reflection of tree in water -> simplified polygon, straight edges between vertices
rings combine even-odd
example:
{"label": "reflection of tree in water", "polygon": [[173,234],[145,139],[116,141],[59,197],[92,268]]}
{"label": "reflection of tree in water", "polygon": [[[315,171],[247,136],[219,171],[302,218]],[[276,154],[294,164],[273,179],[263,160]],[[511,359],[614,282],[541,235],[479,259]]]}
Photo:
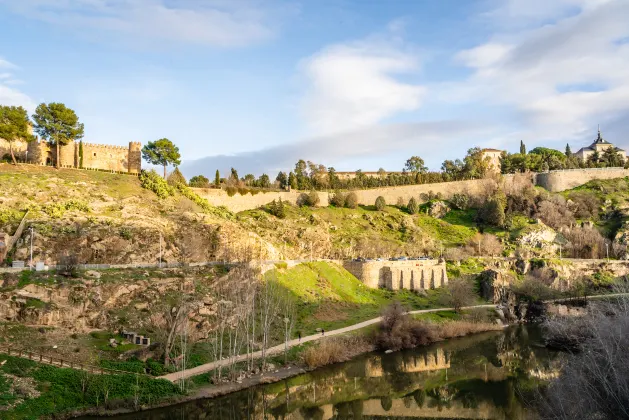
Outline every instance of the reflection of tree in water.
{"label": "reflection of tree in water", "polygon": [[322,408],[318,407],[303,407],[299,409],[299,411],[302,417],[307,420],[323,420],[324,412]]}
{"label": "reflection of tree in water", "polygon": [[334,417],[335,420],[361,420],[363,417],[363,400],[355,400],[353,401],[340,403],[333,406],[335,416]]}
{"label": "reflection of tree in water", "polygon": [[454,399],[456,393],[456,389],[451,389],[448,385],[444,385],[432,389],[427,393],[431,398],[428,405],[430,407],[437,407],[440,411],[444,408],[450,408],[452,400]]}
{"label": "reflection of tree in water", "polygon": [[426,398],[426,394],[425,390],[421,389],[417,389],[419,390],[415,390],[412,394],[414,400],[419,408],[423,408]]}
{"label": "reflection of tree in water", "polygon": [[392,407],[392,403],[393,405],[392,398],[389,396],[385,396],[387,397],[381,397],[380,400],[381,405],[384,411],[389,411]]}

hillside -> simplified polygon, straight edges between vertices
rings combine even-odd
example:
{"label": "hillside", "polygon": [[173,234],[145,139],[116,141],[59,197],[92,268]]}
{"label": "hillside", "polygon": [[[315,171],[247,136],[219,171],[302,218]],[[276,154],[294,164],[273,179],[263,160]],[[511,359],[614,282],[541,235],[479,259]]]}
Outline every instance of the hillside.
{"label": "hillside", "polygon": [[[68,254],[76,255],[79,263],[115,263],[120,264],[158,262],[162,237],[162,261],[169,262],[223,260],[327,258],[346,259],[360,256],[375,258],[402,255],[412,256],[445,254],[456,259],[479,255],[514,255],[518,248],[534,256],[553,257],[559,254],[557,243],[564,242],[564,256],[587,257],[604,257],[605,239],[613,241],[613,256],[622,257],[620,247],[624,246],[628,203],[627,180],[597,180],[557,195],[528,185],[520,189],[497,185],[496,200],[504,206],[504,223],[499,227],[480,221],[478,217],[484,205],[477,197],[468,196],[470,203],[464,210],[457,210],[453,204],[434,198],[420,205],[418,214],[410,214],[404,206],[387,205],[381,212],[370,206],[360,206],[356,208],[284,206],[285,218],[273,216],[270,206],[234,214],[226,210],[213,207],[189,190],[176,191],[164,198],[142,187],[138,177],[100,172],[2,164],[0,168],[0,230],[11,234],[28,209],[28,224],[35,227],[34,259],[55,263]],[[28,259],[29,234],[27,229],[7,261]],[[585,233],[591,237],[589,248],[572,249],[569,243]],[[575,223],[595,226],[602,235],[575,230]],[[446,210],[435,213],[434,208]]]}

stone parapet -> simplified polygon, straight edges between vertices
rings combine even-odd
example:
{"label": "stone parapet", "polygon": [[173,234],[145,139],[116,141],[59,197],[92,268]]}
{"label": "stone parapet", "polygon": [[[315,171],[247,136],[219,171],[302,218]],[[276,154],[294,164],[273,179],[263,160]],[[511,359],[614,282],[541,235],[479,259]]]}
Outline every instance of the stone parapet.
{"label": "stone parapet", "polygon": [[347,261],[343,263],[343,267],[359,279],[367,286],[371,288],[386,288],[390,290],[423,290],[439,288],[447,285],[448,281],[445,261],[429,260],[387,261]]}

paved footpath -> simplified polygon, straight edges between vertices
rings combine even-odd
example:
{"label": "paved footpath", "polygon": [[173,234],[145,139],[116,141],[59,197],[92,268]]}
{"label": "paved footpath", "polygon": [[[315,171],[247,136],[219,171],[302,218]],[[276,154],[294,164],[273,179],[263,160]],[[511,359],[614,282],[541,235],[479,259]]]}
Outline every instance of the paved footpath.
{"label": "paved footpath", "polygon": [[[234,362],[246,361],[250,357],[257,359],[262,357],[262,351],[257,351],[250,355],[244,354],[235,357],[212,362],[188,369],[182,372],[177,372],[159,377],[173,382],[212,371],[221,366],[227,366]],[[316,334],[288,341],[288,348],[308,342],[322,339],[328,337],[342,334],[361,329],[380,322],[382,317],[378,317],[366,321],[342,328],[325,332],[325,335],[320,334]],[[437,308],[433,309],[417,310],[407,312],[410,314],[422,314],[443,311],[454,310],[454,308]],[[283,352],[285,347],[284,343],[267,349],[267,356],[269,356]],[[497,304],[485,304],[465,307],[461,309],[487,308],[496,308]],[[624,295],[629,295],[629,293],[618,293],[612,294],[589,296],[586,298],[608,297],[612,297]],[[566,300],[566,297],[561,299],[553,299],[546,302],[553,302]]]}

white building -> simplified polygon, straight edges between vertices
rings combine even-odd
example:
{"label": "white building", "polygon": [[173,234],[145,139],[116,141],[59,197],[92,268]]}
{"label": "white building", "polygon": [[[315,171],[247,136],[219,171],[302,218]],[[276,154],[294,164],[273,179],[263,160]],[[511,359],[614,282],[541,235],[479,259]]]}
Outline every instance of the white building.
{"label": "white building", "polygon": [[618,153],[622,156],[623,160],[626,160],[626,154],[625,150],[620,149],[616,147],[611,143],[604,139],[601,134],[600,128],[599,126],[597,139],[590,146],[582,148],[573,154],[583,161],[587,161],[588,157],[597,152],[601,158],[603,153],[603,152],[608,149],[613,147],[617,153]]}

